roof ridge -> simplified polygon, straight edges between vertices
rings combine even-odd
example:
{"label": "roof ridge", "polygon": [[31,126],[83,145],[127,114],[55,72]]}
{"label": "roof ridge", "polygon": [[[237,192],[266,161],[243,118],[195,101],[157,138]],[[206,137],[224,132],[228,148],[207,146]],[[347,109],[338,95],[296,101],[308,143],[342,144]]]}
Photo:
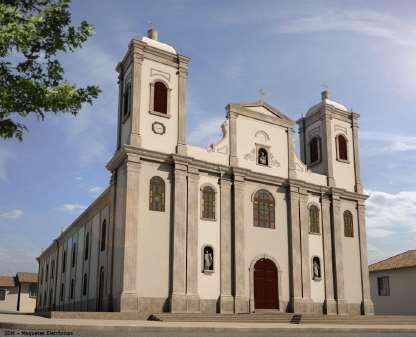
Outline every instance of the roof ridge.
{"label": "roof ridge", "polygon": [[372,266],[386,261],[392,259],[396,257],[412,251],[416,251],[416,249],[411,249],[413,250],[407,250],[392,256],[386,258],[377,262],[372,263],[370,266]]}

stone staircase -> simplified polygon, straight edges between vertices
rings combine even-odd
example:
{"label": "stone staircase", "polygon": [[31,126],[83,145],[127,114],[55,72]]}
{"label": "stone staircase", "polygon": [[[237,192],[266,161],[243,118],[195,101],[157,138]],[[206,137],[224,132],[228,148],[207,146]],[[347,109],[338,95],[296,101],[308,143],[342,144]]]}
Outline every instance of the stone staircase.
{"label": "stone staircase", "polygon": [[303,324],[312,324],[365,325],[416,325],[416,316],[400,316],[396,315],[386,316],[377,315],[371,316],[348,316],[305,314],[281,313],[276,313],[260,312],[262,313],[238,314],[214,314],[192,313],[156,313],[149,316],[148,320],[156,321],[177,322],[218,322],[263,323],[280,323]]}

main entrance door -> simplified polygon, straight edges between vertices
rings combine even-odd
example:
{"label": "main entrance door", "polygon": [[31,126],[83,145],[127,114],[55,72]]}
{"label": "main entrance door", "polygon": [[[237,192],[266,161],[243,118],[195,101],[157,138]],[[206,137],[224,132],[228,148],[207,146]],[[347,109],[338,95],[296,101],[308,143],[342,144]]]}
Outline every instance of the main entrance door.
{"label": "main entrance door", "polygon": [[278,309],[278,290],[277,269],[275,265],[271,260],[267,259],[261,259],[257,261],[254,267],[254,293],[255,309]]}

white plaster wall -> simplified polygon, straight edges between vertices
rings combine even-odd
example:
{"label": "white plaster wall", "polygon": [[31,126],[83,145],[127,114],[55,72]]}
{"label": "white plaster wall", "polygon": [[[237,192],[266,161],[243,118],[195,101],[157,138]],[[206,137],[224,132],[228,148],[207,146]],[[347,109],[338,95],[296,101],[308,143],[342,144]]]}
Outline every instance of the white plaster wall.
{"label": "white plaster wall", "polygon": [[[246,183],[245,204],[247,205],[244,210],[236,210],[245,213],[245,263],[246,267],[245,274],[246,296],[250,297],[249,278],[249,267],[253,260],[260,255],[266,254],[272,257],[278,262],[281,274],[280,279],[282,283],[280,286],[281,292],[279,295],[279,301],[289,301],[289,273],[288,240],[287,205],[286,195],[284,191],[278,191],[277,187],[270,186],[252,183]],[[270,192],[275,199],[275,229],[254,227],[253,222],[253,203],[252,198],[255,192],[260,189],[264,189]]]}
{"label": "white plaster wall", "polygon": [[[356,206],[354,202],[343,200],[341,202],[341,214],[340,212],[341,219],[340,223],[342,227],[343,245],[343,257],[344,275],[345,297],[348,303],[361,303],[362,299],[361,274],[360,251],[359,242],[358,223]],[[343,212],[348,209],[353,215],[354,237],[352,238],[344,236],[344,229]]]}
{"label": "white plaster wall", "polygon": [[36,303],[36,298],[34,297],[30,297],[29,294],[29,284],[21,284],[20,300],[19,309],[20,312],[34,312],[35,307]]}
{"label": "white plaster wall", "polygon": [[187,145],[186,147],[187,153],[187,155],[196,159],[209,162],[211,163],[215,163],[224,165],[228,165],[229,163],[229,156],[230,155],[217,152],[207,150],[206,148],[197,147],[195,146]]}
{"label": "white plaster wall", "polygon": [[[344,188],[350,191],[354,191],[355,182],[354,161],[352,131],[350,123],[334,119],[333,119],[331,123],[332,132],[333,136],[333,146],[332,150],[333,160],[333,172],[335,180],[336,187]],[[338,161],[337,158],[336,140],[335,137],[340,133],[346,136],[348,140],[348,155],[349,163]]]}
{"label": "white plaster wall", "polygon": [[[258,172],[281,177],[286,178],[288,177],[288,152],[287,133],[285,128],[275,125],[250,118],[240,115],[237,119],[237,143],[237,154],[239,166],[245,168]],[[256,143],[266,146],[269,146],[269,167],[257,165]],[[261,130],[265,131],[271,139],[269,140],[265,139],[262,135],[255,136],[256,132]],[[250,159],[243,158],[247,155],[250,155],[253,149],[256,150]],[[278,167],[272,165],[273,160],[277,160],[279,163]]]}
{"label": "white plaster wall", "polygon": [[[144,59],[142,65],[141,93],[140,94],[141,101],[140,106],[140,130],[142,143],[141,145],[143,148],[166,153],[175,153],[178,135],[178,81],[177,68],[162,64],[148,59]],[[149,113],[150,105],[150,83],[159,79],[169,84],[169,92],[170,98],[168,111],[170,118],[161,117]],[[164,124],[166,131],[163,135],[155,134],[152,130],[152,125],[155,121]],[[162,76],[159,72],[151,76],[151,68],[167,74]],[[170,79],[166,79],[169,75]]]}
{"label": "white plaster wall", "polygon": [[[138,244],[137,251],[138,257],[137,282],[139,296],[146,297],[151,297],[164,298],[168,297],[169,285],[169,259],[170,239],[171,217],[171,189],[172,181],[170,177],[170,167],[167,165],[147,162],[143,162],[140,172],[140,181],[139,186],[140,192],[139,203]],[[159,176],[165,181],[165,211],[161,212],[149,210],[149,195],[150,179],[154,176]]]}
{"label": "white plaster wall", "polygon": [[[218,178],[202,174],[201,173],[199,182],[198,205],[198,286],[198,290],[201,299],[217,299],[220,295],[220,215],[220,189],[218,183]],[[205,220],[201,219],[201,188],[206,184],[210,185],[216,190],[215,217],[215,221]],[[214,273],[210,274],[206,274],[202,273],[203,266],[202,255],[202,248],[207,245],[212,246],[214,253]]]}
{"label": "white plaster wall", "polygon": [[9,287],[11,288],[0,287],[0,289],[6,289],[6,296],[5,301],[0,301],[0,310],[9,311],[15,311],[17,310],[18,292],[18,287]]}
{"label": "white plaster wall", "polygon": [[[308,208],[312,205],[316,205],[320,211],[319,217],[320,223],[320,234],[309,234],[309,256],[310,268],[311,290],[311,297],[314,302],[318,303],[322,303],[325,299],[325,286],[324,282],[325,278],[325,274],[323,254],[322,227],[322,220],[321,207],[319,197],[315,196],[310,196],[308,202]],[[315,256],[319,257],[320,261],[321,273],[321,280],[313,280],[312,258]],[[309,219],[309,211],[308,213],[308,221]]]}
{"label": "white plaster wall", "polygon": [[[416,268],[403,268],[405,269],[390,270],[374,272],[370,272],[370,280],[371,296],[375,306],[375,313],[379,315],[385,315],[389,314],[400,315],[416,315]],[[379,296],[378,292],[377,277],[389,276],[390,296]]]}

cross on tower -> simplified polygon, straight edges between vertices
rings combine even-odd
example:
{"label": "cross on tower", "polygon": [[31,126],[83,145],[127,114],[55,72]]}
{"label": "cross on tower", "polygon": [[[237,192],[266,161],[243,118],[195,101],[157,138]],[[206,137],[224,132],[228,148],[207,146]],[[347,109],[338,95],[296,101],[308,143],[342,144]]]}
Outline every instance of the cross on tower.
{"label": "cross on tower", "polygon": [[149,29],[155,29],[156,27],[155,21],[154,23],[152,20],[150,20],[147,22],[149,26]]}
{"label": "cross on tower", "polygon": [[258,91],[260,95],[260,101],[264,101],[266,96],[267,96],[267,92],[263,89],[261,87]]}

